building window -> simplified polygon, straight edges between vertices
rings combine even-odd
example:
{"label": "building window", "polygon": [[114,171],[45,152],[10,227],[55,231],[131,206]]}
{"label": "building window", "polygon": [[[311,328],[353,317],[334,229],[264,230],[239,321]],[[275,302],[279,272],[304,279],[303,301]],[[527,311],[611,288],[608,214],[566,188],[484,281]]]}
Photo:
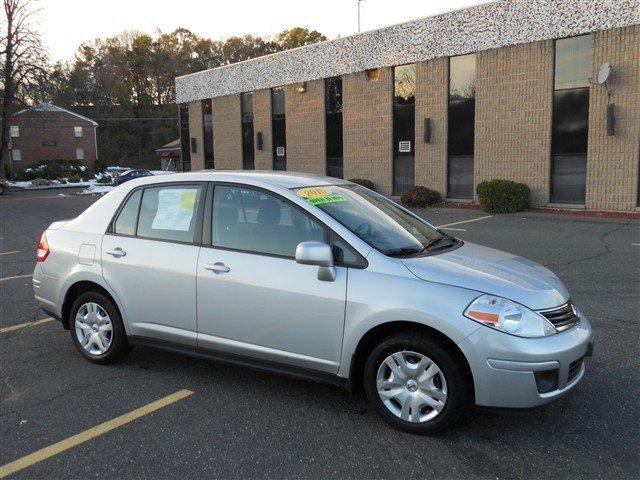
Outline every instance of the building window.
{"label": "building window", "polygon": [[448,132],[447,197],[461,199],[473,199],[474,175],[474,142],[475,98],[476,59],[475,53],[449,58]]}
{"label": "building window", "polygon": [[191,171],[191,162],[189,122],[189,109],[187,104],[180,104],[179,109],[180,135],[181,145],[181,164],[178,170],[185,171]]}
{"label": "building window", "polygon": [[584,204],[586,193],[586,173],[589,107],[589,76],[593,39],[592,35],[581,36],[555,40],[555,67],[553,101],[551,179],[551,203]]}
{"label": "building window", "polygon": [[11,127],[10,125],[10,137],[13,138],[17,138],[21,135],[20,134],[19,126],[12,125]]}
{"label": "building window", "polygon": [[15,162],[21,161],[22,160],[21,155],[21,151],[18,149],[13,149],[12,152],[12,160]]}
{"label": "building window", "polygon": [[415,64],[394,67],[393,127],[393,195],[401,195],[415,184],[415,104],[416,82],[416,71]]}
{"label": "building window", "polygon": [[76,160],[83,160],[85,159],[84,150],[81,148],[76,148]]}
{"label": "building window", "polygon": [[342,111],[343,107],[342,92],[342,78],[338,76],[325,79],[325,113],[326,135],[326,174],[332,177],[343,178],[343,116]]}
{"label": "building window", "polygon": [[83,137],[83,131],[82,126],[75,126],[74,129],[74,135],[76,138],[80,138]]}
{"label": "building window", "polygon": [[241,94],[241,117],[242,139],[242,147],[243,169],[248,170],[255,168],[254,134],[253,107],[253,92],[249,92]]}
{"label": "building window", "polygon": [[203,150],[204,158],[204,169],[214,169],[214,156],[213,133],[212,103],[211,99],[206,99],[202,101],[202,110],[203,132],[203,140],[204,146]]}
{"label": "building window", "polygon": [[285,90],[281,87],[271,89],[272,116],[273,156],[273,170],[286,170],[286,129],[285,106]]}

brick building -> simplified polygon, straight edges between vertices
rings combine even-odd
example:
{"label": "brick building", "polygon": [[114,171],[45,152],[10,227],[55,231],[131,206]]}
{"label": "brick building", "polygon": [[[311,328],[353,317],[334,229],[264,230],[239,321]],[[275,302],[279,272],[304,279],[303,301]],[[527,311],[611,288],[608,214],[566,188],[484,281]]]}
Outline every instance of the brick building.
{"label": "brick building", "polygon": [[83,116],[54,105],[45,103],[37,105],[31,108],[18,111],[11,116],[10,130],[13,171],[37,164],[42,161],[51,162],[63,160],[68,161],[77,161],[87,166],[92,172],[97,159],[96,122]]}
{"label": "brick building", "polygon": [[430,17],[176,78],[177,100],[180,106],[183,169],[282,169],[370,179],[383,194],[397,195],[412,185],[424,185],[455,201],[474,201],[476,184],[486,179],[505,178],[529,184],[534,205],[625,211],[638,210],[640,149],[640,0],[505,0]]}

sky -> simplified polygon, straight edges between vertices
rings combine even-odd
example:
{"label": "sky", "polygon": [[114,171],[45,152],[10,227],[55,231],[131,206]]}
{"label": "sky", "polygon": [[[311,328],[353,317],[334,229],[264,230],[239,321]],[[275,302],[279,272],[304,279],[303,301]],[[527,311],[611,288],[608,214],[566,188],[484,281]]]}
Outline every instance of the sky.
{"label": "sky", "polygon": [[[357,0],[40,0],[35,3],[41,7],[39,29],[53,61],[71,61],[80,43],[99,37],[113,36],[126,30],[135,30],[152,33],[156,30],[171,31],[178,27],[184,27],[202,36],[221,41],[231,36],[248,34],[270,36],[290,27],[299,26],[320,31],[330,39],[357,33]],[[363,0],[361,4],[361,30],[365,31],[486,2],[486,0]]]}

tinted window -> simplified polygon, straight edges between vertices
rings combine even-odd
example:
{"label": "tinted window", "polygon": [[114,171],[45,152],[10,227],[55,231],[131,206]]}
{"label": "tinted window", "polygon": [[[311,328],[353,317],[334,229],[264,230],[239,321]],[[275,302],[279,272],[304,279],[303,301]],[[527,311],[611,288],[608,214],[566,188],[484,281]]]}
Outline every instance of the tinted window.
{"label": "tinted window", "polygon": [[138,190],[131,195],[122,209],[119,214],[114,225],[114,233],[126,235],[135,235],[136,220],[141,194],[141,190]]}
{"label": "tinted window", "polygon": [[137,235],[143,237],[188,242],[193,242],[196,223],[197,211],[201,195],[202,187],[194,185],[168,185],[160,187],[146,188],[142,199],[138,224]]}
{"label": "tinted window", "polygon": [[339,178],[343,178],[343,125],[342,102],[342,81],[341,77],[333,77],[325,79],[325,119],[326,141],[326,169],[327,175]]}
{"label": "tinted window", "polygon": [[474,145],[476,59],[475,54],[470,54],[450,58],[449,69],[448,133],[448,141],[447,196],[451,198],[473,198]]}
{"label": "tinted window", "polygon": [[592,35],[585,35],[576,37],[561,39],[556,41],[555,46],[555,75],[554,86],[555,90],[567,89],[583,87],[589,87],[591,52],[593,44],[593,39]]}
{"label": "tinted window", "polygon": [[297,244],[306,241],[324,241],[324,229],[308,216],[287,202],[265,192],[246,188],[222,186],[216,186],[214,192],[212,228],[213,245],[228,248],[252,252],[294,257]]}
{"label": "tinted window", "polygon": [[214,167],[213,123],[212,112],[212,103],[211,99],[202,100],[203,139],[204,147],[204,169],[213,169]]}
{"label": "tinted window", "polygon": [[241,94],[241,117],[242,139],[243,165],[243,169],[254,169],[254,135],[253,112],[253,94],[249,92]]}

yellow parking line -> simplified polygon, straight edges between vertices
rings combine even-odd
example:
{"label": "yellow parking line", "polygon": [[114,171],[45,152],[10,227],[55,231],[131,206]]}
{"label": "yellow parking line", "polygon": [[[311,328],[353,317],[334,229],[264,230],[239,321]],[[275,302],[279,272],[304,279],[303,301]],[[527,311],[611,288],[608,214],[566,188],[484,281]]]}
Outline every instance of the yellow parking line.
{"label": "yellow parking line", "polygon": [[0,328],[0,333],[6,333],[24,328],[30,327],[50,322],[54,320],[52,317],[48,317],[35,321],[27,322],[11,326]]}
{"label": "yellow parking line", "polygon": [[19,459],[0,467],[0,479],[5,477],[53,456],[110,431],[133,421],[143,416],[176,402],[193,394],[194,392],[185,389],[174,393],[137,409],[108,421],[25,456]]}
{"label": "yellow parking line", "polygon": [[486,216],[472,219],[455,222],[443,225],[438,226],[435,228],[441,228],[448,227],[456,225],[458,225],[466,223],[474,222],[490,218],[492,218],[492,215],[488,215],[490,216]]}
{"label": "yellow parking line", "polygon": [[8,277],[0,278],[0,282],[5,281],[16,279],[31,277],[32,277],[32,274],[27,274],[29,275],[21,275]]}
{"label": "yellow parking line", "polygon": [[4,252],[0,253],[0,256],[12,254],[21,253],[18,251],[10,251],[8,252]]}

